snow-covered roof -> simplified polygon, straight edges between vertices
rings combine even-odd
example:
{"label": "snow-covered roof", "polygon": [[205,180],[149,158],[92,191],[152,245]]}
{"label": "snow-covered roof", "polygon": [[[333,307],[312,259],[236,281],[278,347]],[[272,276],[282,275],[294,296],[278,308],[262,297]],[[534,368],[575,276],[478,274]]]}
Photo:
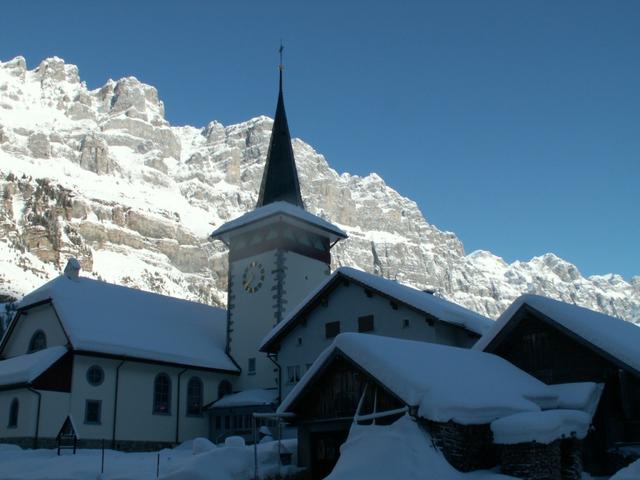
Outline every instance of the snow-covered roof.
{"label": "snow-covered roof", "polygon": [[220,238],[226,241],[227,234],[236,229],[276,216],[281,215],[285,217],[290,217],[294,219],[314,226],[328,233],[332,242],[341,238],[346,238],[347,234],[341,229],[327,221],[317,216],[312,214],[301,208],[284,201],[277,201],[258,208],[243,215],[236,219],[226,223],[211,233],[211,238]]}
{"label": "snow-covered roof", "polygon": [[544,408],[555,408],[558,400],[556,395],[543,383],[498,356],[478,351],[429,343],[356,333],[345,333],[337,336],[332,345],[325,350],[281,404],[277,412],[287,412],[316,375],[321,372],[334,353],[340,353],[344,355],[373,377],[409,406],[418,407],[418,416],[435,421],[444,422],[451,420],[463,424],[477,424],[488,423],[498,418],[522,412],[536,412]]}
{"label": "snow-covered roof", "polygon": [[491,427],[495,444],[515,444],[533,442],[548,444],[560,438],[574,436],[579,439],[584,439],[588,432],[592,417],[583,411],[575,410],[554,409],[540,412],[525,412],[516,414],[498,419],[491,423]]}
{"label": "snow-covered roof", "polygon": [[583,411],[591,416],[595,414],[602,392],[604,388],[604,384],[591,382],[578,382],[571,383],[548,385],[552,392],[558,395],[558,409],[564,409],[579,410]]}
{"label": "snow-covered roof", "polygon": [[495,323],[488,318],[449,301],[406,285],[369,273],[349,267],[340,267],[314,290],[288,315],[270,331],[260,344],[260,351],[267,351],[301,319],[301,314],[312,301],[318,298],[337,281],[338,277],[350,279],[382,295],[448,323],[460,326],[472,332],[482,335]]}
{"label": "snow-covered roof", "polygon": [[250,389],[227,395],[212,404],[210,408],[222,408],[248,406],[261,405],[271,405],[277,403],[278,391],[275,389]]}
{"label": "snow-covered roof", "polygon": [[578,306],[559,301],[546,297],[529,294],[525,294],[516,299],[499,318],[488,332],[483,335],[472,348],[476,350],[484,350],[495,339],[521,308],[525,305],[539,312],[554,322],[569,330],[579,337],[627,365],[636,371],[640,373],[640,327],[624,320]]}
{"label": "snow-covered roof", "polygon": [[237,372],[237,367],[225,352],[226,332],[226,311],[215,307],[81,277],[75,280],[60,275],[24,297],[18,307],[22,309],[40,302],[51,300],[74,350],[87,351],[178,364],[186,366]]}
{"label": "snow-covered roof", "polygon": [[0,360],[0,385],[5,386],[5,385],[28,384],[32,382],[54,363],[58,360],[67,352],[67,348],[63,346],[56,346],[31,353],[18,356],[3,360]]}

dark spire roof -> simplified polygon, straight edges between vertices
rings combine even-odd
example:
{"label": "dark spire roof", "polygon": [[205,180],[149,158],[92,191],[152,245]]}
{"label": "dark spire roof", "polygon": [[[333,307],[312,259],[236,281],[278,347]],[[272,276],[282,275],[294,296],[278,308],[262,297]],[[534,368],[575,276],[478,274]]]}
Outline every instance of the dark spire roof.
{"label": "dark spire roof", "polygon": [[281,63],[279,75],[279,92],[275,116],[265,168],[263,174],[259,196],[256,207],[261,207],[274,202],[283,201],[293,204],[304,209],[290,136],[284,105],[282,83],[282,74],[283,68]]}

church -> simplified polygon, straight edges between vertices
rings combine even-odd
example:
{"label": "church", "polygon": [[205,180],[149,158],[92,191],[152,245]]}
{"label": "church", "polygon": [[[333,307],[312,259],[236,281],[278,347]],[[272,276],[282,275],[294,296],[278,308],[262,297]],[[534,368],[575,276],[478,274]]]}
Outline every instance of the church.
{"label": "church", "polygon": [[[531,472],[535,463],[541,470],[539,478],[580,478],[582,439],[594,458],[592,471],[612,472],[611,447],[638,441],[638,408],[634,408],[640,391],[639,328],[618,319],[546,299],[521,298],[496,322],[433,294],[345,266],[331,272],[331,249],[348,235],[336,225],[307,211],[301,193],[283,97],[283,69],[280,65],[277,106],[257,204],[253,210],[215,229],[209,238],[228,247],[228,302],[224,309],[116,285],[81,276],[78,260],[70,259],[63,274],[25,296],[0,343],[0,443],[13,443],[29,448],[54,448],[61,432],[74,434],[80,447],[142,451],[169,447],[196,437],[206,437],[217,443],[235,434],[252,440],[253,413],[264,412],[288,415],[298,427],[298,460],[312,472],[330,472],[353,420],[375,421],[384,405],[388,419],[406,414],[432,435],[451,464],[463,472],[502,464],[504,473]],[[534,418],[536,424],[553,426],[544,451],[537,440],[517,435],[522,429],[514,413]],[[516,380],[511,393],[516,406],[504,404],[499,392],[506,384],[500,370]],[[477,412],[473,421],[440,415],[457,404],[463,412]],[[574,376],[573,355],[578,349],[591,367]],[[450,390],[459,381],[489,395]],[[604,329],[616,337],[602,345],[597,341]],[[434,398],[450,398],[434,414]],[[600,430],[589,434],[592,421],[600,422]],[[467,361],[468,368],[446,373]],[[469,451],[475,451],[475,462],[468,463]],[[549,467],[558,475],[548,477]],[[577,331],[588,323],[587,332]]]}
{"label": "church", "polygon": [[283,70],[280,66],[276,112],[256,209],[215,229],[210,240],[223,242],[228,248],[228,309],[222,309],[111,284],[81,276],[79,263],[71,258],[64,273],[24,297],[0,345],[0,442],[11,442],[27,447],[51,447],[68,416],[82,446],[95,447],[105,441],[109,447],[127,450],[147,450],[170,446],[201,435],[218,441],[232,434],[250,435],[251,412],[273,411],[339,332],[364,332],[469,347],[492,325],[489,319],[428,293],[346,267],[331,273],[331,248],[348,235],[332,223],[306,211],[301,193],[283,97]]}

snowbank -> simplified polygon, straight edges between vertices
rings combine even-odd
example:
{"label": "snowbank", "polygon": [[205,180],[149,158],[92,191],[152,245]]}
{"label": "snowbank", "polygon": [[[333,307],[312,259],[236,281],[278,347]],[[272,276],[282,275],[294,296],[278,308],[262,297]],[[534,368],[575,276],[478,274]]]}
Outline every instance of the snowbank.
{"label": "snowbank", "polygon": [[587,435],[591,421],[591,415],[579,410],[548,410],[540,412],[525,412],[498,419],[491,423],[491,427],[494,437],[494,442],[498,444],[513,444],[533,442],[548,444],[560,438],[574,436],[579,439],[583,439]]}
{"label": "snowbank", "polygon": [[[196,442],[186,442],[173,449],[166,449],[159,452],[146,452],[128,453],[110,450],[105,450],[104,473],[100,474],[101,464],[101,450],[79,449],[76,455],[65,452],[59,457],[55,449],[23,450],[16,446],[0,444],[0,479],[9,480],[96,480],[155,480],[158,457],[159,461],[160,478],[167,480],[246,480],[253,479],[254,471],[254,455],[253,446],[237,448],[213,447],[193,455],[192,450]],[[258,445],[259,474],[261,478],[296,472],[296,466],[279,467],[278,441]],[[282,442],[282,448],[295,453],[296,449],[296,440],[287,440]]]}
{"label": "snowbank", "polygon": [[[254,446],[235,446],[224,448],[218,448],[196,455],[185,461],[181,467],[166,475],[161,476],[161,480],[235,480],[244,479],[248,480],[254,478]],[[287,473],[294,473],[298,468],[291,466],[280,466],[278,441],[260,444],[257,449],[258,459],[258,474],[261,479]],[[296,440],[286,440],[281,443],[282,451],[296,452]]]}
{"label": "snowbank", "polygon": [[477,479],[496,480],[513,478],[485,471],[479,471],[468,473],[462,473],[452,467],[438,450],[434,446],[428,433],[421,429],[415,421],[408,416],[404,416],[390,426],[365,426],[353,425],[347,440],[340,449],[340,457],[333,471],[325,480],[377,480],[388,479],[417,480],[466,480]]}
{"label": "snowbank", "polygon": [[628,466],[618,471],[615,475],[610,478],[610,480],[638,480],[640,477],[640,460],[637,460]]}

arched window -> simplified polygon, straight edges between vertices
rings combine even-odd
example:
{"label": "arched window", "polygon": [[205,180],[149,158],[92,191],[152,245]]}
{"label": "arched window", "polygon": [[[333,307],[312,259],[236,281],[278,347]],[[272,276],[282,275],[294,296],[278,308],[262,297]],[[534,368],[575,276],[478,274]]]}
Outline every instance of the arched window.
{"label": "arched window", "polygon": [[32,353],[47,348],[47,344],[46,337],[45,333],[41,330],[37,330],[32,336],[29,344],[28,353]]}
{"label": "arched window", "polygon": [[191,377],[188,383],[187,390],[187,415],[202,416],[203,394],[203,385],[202,380],[198,377]]}
{"label": "arched window", "polygon": [[153,412],[155,414],[163,414],[170,415],[171,382],[169,376],[165,373],[161,373],[156,376],[154,383]]}
{"label": "arched window", "polygon": [[19,409],[19,402],[17,398],[14,398],[10,405],[9,415],[8,428],[17,428]]}
{"label": "arched window", "polygon": [[218,390],[218,399],[219,399],[231,393],[232,389],[231,384],[228,380],[224,380],[219,383]]}

